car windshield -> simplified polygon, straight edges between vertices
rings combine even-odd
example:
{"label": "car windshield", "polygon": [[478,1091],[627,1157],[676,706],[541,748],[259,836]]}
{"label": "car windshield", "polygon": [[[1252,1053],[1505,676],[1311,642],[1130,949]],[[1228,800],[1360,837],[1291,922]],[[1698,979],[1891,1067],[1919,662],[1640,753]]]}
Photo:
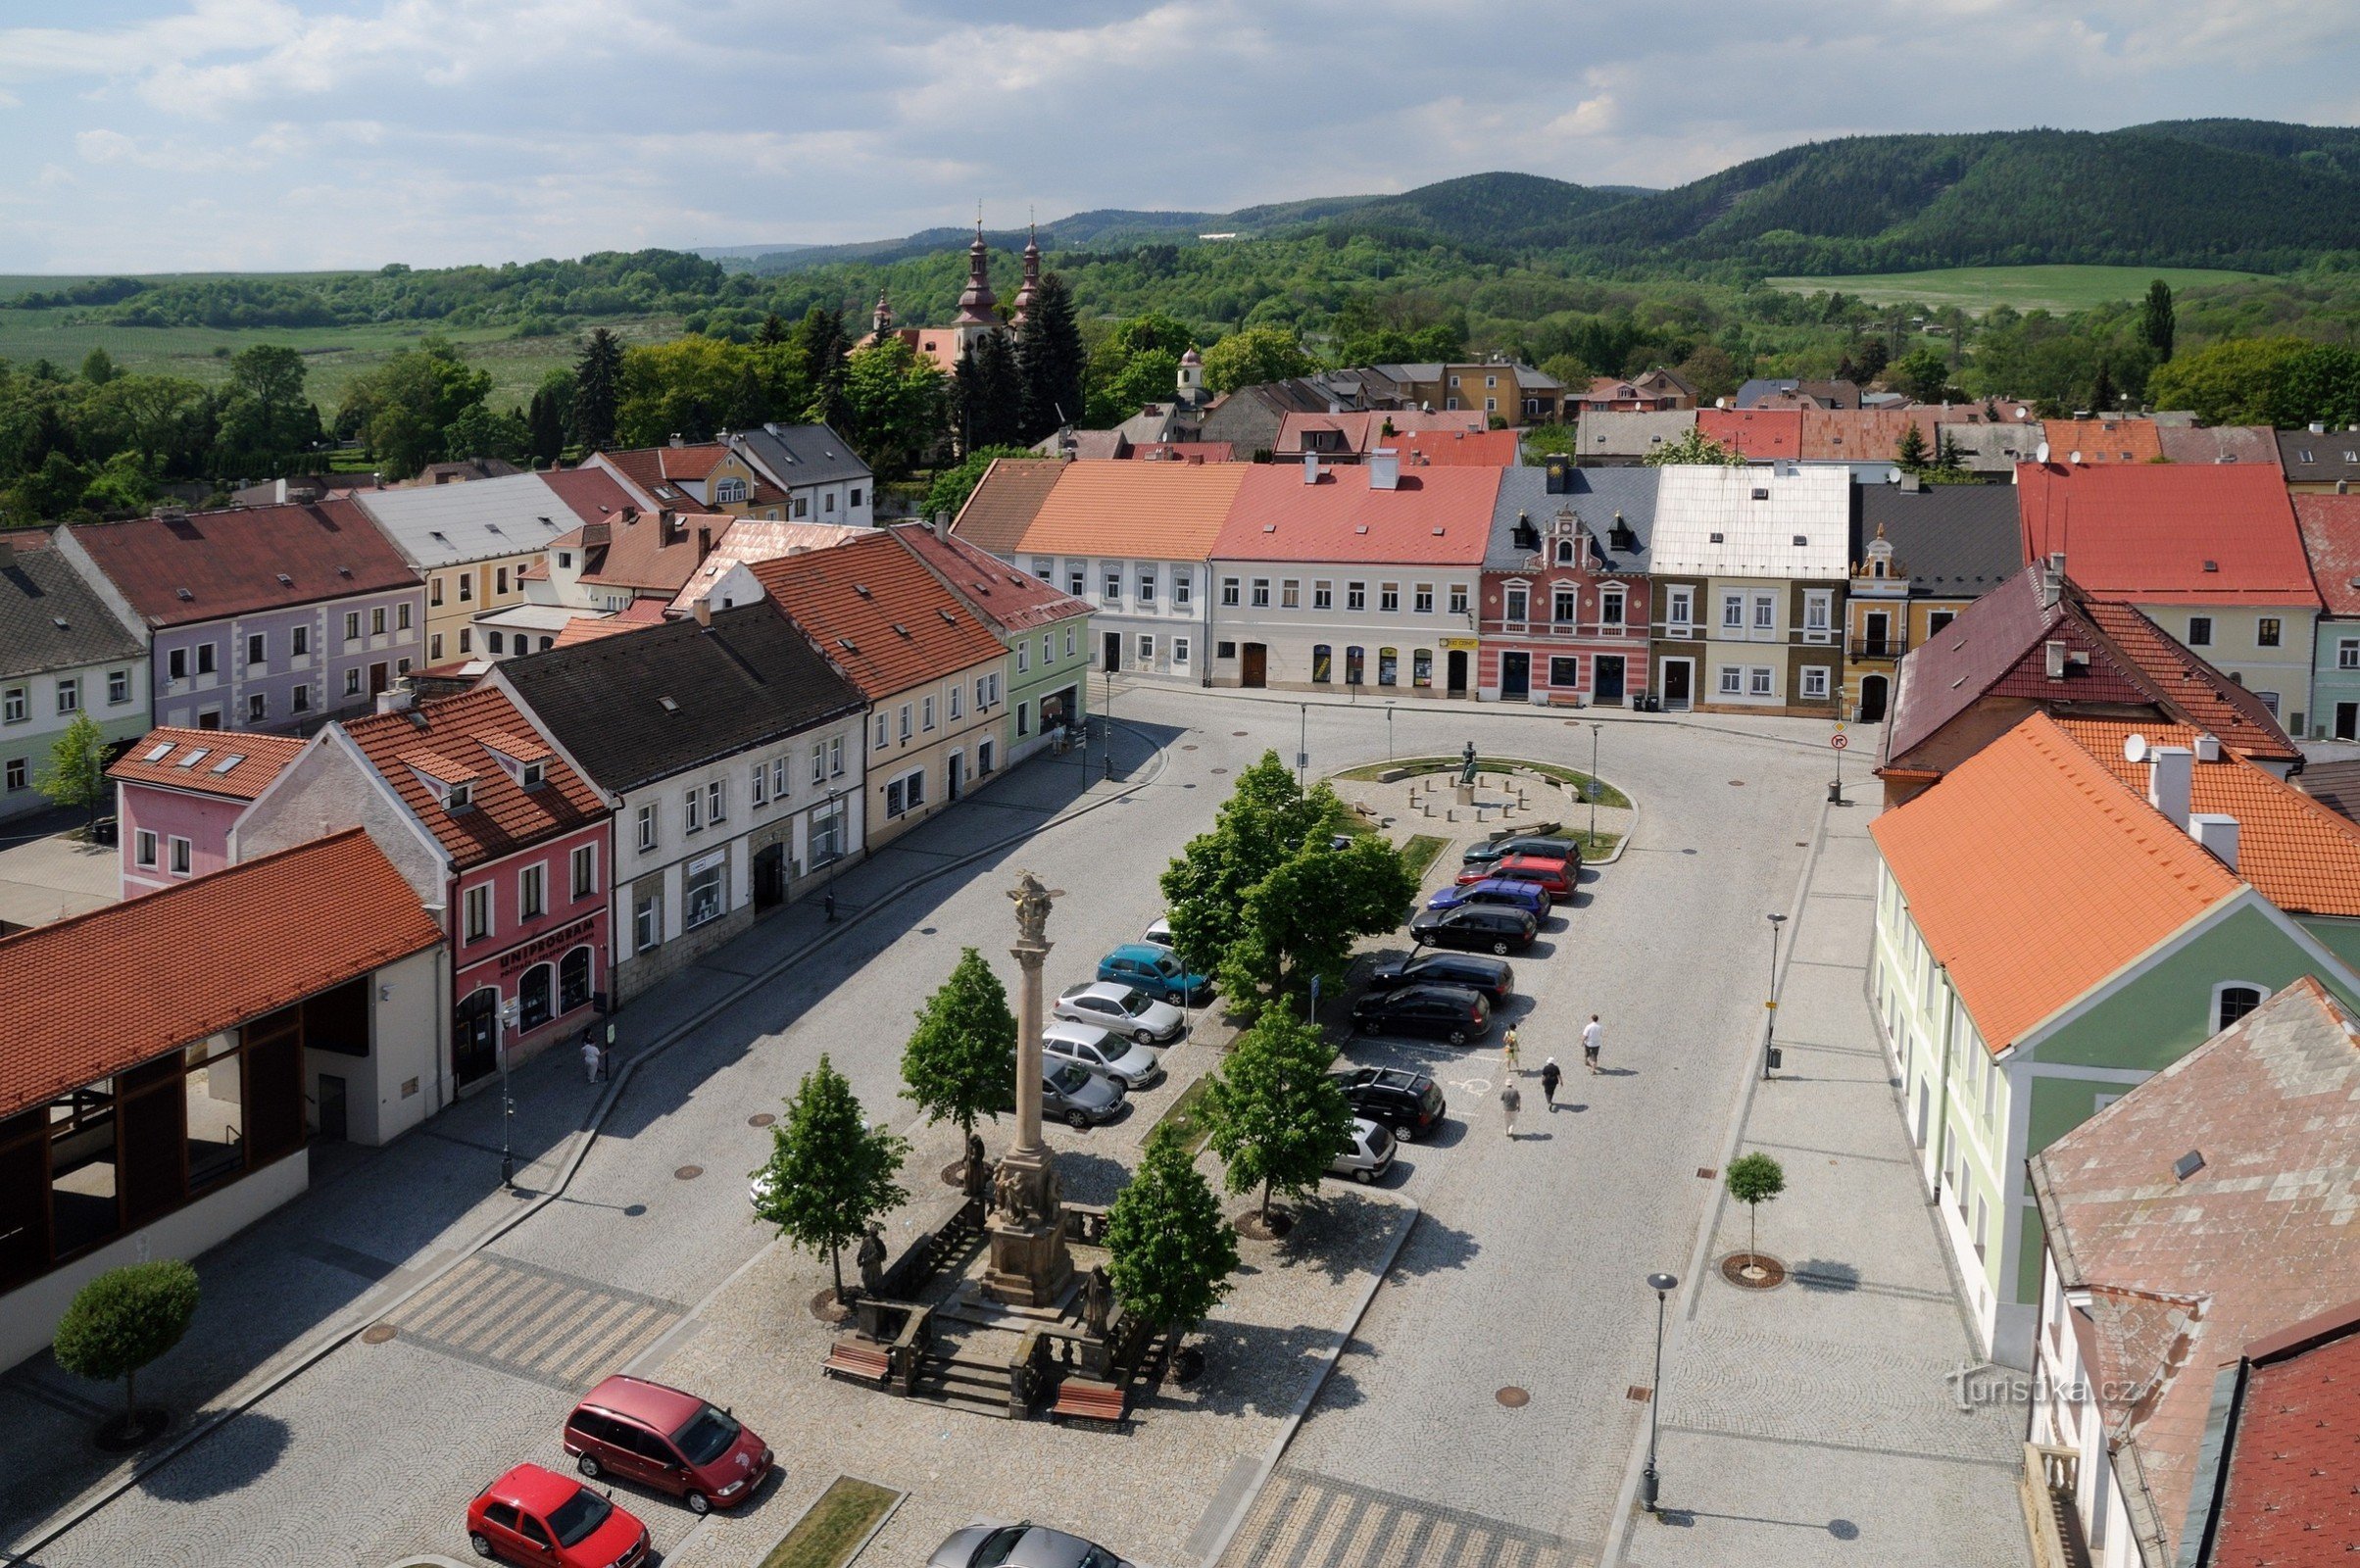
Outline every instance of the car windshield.
{"label": "car windshield", "polygon": [[1005,1563],[1024,1535],[1027,1527],[1019,1525],[1000,1529],[987,1538],[970,1561],[970,1568],[998,1568]]}
{"label": "car windshield", "polygon": [[1152,1000],[1144,993],[1136,989],[1126,989],[1119,998],[1119,1005],[1126,1014],[1135,1017],[1142,1013],[1153,1004]]}
{"label": "car windshield", "polygon": [[1078,1065],[1068,1062],[1060,1065],[1050,1074],[1049,1081],[1056,1090],[1062,1094],[1071,1095],[1088,1082],[1090,1075]]}
{"label": "car windshield", "polygon": [[562,1545],[572,1546],[593,1534],[613,1513],[613,1504],[606,1498],[585,1489],[577,1489],[573,1495],[549,1515],[547,1525]]}
{"label": "car windshield", "polygon": [[708,1465],[725,1453],[735,1442],[741,1429],[731,1416],[708,1404],[672,1435],[671,1441],[690,1465]]}
{"label": "car windshield", "polygon": [[1076,1568],[1119,1568],[1119,1560],[1103,1548],[1093,1545],[1086,1550]]}

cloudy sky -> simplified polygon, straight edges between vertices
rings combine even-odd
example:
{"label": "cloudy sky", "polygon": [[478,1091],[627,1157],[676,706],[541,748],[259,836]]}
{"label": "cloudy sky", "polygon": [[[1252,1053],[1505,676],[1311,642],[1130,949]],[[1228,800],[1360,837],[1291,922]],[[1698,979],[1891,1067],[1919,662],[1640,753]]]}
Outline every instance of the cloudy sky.
{"label": "cloudy sky", "polygon": [[1509,168],[1593,183],[1673,184],[1799,140],[1871,132],[2055,125],[2100,129],[2163,117],[2231,116],[2349,123],[2360,118],[2360,56],[2342,7],[2320,0],[1819,0],[1792,5],[1541,0],[0,0],[0,272],[297,269],[524,259],[609,248],[878,238],[969,217],[979,198],[995,225],[1106,206],[1223,210],[1259,201],[1407,187],[1455,174]]}

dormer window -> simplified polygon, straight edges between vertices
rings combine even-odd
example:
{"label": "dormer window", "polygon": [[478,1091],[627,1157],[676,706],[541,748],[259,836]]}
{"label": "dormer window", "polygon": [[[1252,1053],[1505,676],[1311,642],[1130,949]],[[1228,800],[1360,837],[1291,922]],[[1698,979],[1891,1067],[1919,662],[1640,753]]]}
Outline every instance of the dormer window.
{"label": "dormer window", "polygon": [[521,769],[521,783],[523,788],[530,790],[542,786],[545,781],[546,763],[539,760],[524,762]]}
{"label": "dormer window", "polygon": [[443,794],[443,804],[446,809],[452,812],[464,811],[471,808],[472,784],[468,781],[461,781],[446,785]]}

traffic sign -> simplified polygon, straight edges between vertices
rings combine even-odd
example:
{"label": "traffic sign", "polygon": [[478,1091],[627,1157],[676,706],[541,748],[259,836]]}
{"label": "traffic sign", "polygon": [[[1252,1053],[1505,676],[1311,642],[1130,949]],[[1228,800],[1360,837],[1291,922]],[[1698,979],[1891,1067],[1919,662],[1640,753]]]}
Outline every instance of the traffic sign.
{"label": "traffic sign", "polygon": [[1829,743],[1832,748],[1838,751],[1845,750],[1848,746],[1848,736],[1841,732],[1832,736]]}

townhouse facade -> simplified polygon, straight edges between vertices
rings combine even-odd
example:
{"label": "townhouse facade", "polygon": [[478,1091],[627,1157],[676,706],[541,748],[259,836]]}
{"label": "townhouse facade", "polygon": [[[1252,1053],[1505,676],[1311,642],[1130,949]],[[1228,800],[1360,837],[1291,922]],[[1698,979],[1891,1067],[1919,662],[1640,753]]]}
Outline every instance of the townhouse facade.
{"label": "townhouse facade", "polygon": [[[2292,790],[2189,731],[2193,745],[2153,744],[2129,760],[2120,750],[2135,725],[2033,715],[1871,826],[1882,860],[1869,983],[1925,1190],[1934,1195],[1986,1353],[2011,1367],[2032,1367],[2041,1274],[2041,1225],[2023,1179],[2025,1160],[2291,983],[2311,975],[2349,1007],[2360,995],[2360,980],[2327,941],[2258,890],[2252,877],[2303,888],[2307,902],[2323,902],[2334,876],[2360,873],[2360,827],[2335,827],[2322,807],[2281,828],[2270,819]],[[2247,800],[2244,816],[2195,808]],[[2234,772],[2226,784],[2193,778],[2207,768]],[[2124,781],[2145,774],[2144,792]]]}
{"label": "townhouse facade", "polygon": [[1480,606],[1478,694],[1483,700],[1616,707],[1643,698],[1647,691],[1649,628],[1647,562],[1659,469],[1651,467],[1578,467],[1556,455],[1542,467],[1502,469],[1483,564]]}
{"label": "townhouse facade", "polygon": [[119,886],[125,901],[224,869],[235,861],[232,849],[234,829],[255,799],[304,749],[294,737],[259,734],[227,735],[221,732],[160,726],[147,732],[107,769],[114,787],[119,832]]}
{"label": "townhouse facade", "polygon": [[0,822],[49,806],[35,785],[57,740],[78,715],[88,714],[107,745],[134,739],[148,727],[149,672],[147,653],[137,622],[127,620],[76,570],[71,558],[52,547],[14,551],[0,576]]}
{"label": "townhouse facade", "polygon": [[[1088,663],[1092,670],[1204,685],[1211,668],[1212,586],[1208,562],[1232,504],[1253,466],[1077,461],[1063,464],[1043,496],[1002,497],[1000,488],[1040,482],[1024,464],[998,463],[955,522],[952,532],[1093,607]],[[1030,506],[1018,529],[1003,514]]]}
{"label": "townhouse facade", "polygon": [[2246,466],[2186,466],[2134,462],[2109,465],[2053,461],[2019,467],[2017,489],[2028,562],[2064,552],[2074,578],[2094,595],[2135,605],[2186,646],[2252,692],[2291,735],[2307,734],[2316,619],[2323,608],[2286,486],[2278,473]]}
{"label": "townhouse facade", "polygon": [[1009,565],[951,534],[947,520],[936,524],[890,524],[887,530],[997,635],[1008,653],[1003,754],[1011,766],[1058,743],[1066,727],[1081,724],[1087,715],[1088,666],[1092,608],[1088,602]]}
{"label": "townhouse facade", "polygon": [[1364,465],[1328,468],[1313,456],[1297,465],[1256,466],[1246,472],[1214,546],[1210,685],[1315,691],[1371,688],[1390,696],[1472,698],[1480,642],[1476,605],[1501,469],[1437,467],[1404,474],[1391,450],[1380,450]]}
{"label": "townhouse facade", "polygon": [[2014,576],[2020,566],[2016,502],[2009,489],[1986,485],[1920,485],[1911,474],[1892,485],[1855,485],[1857,539],[1846,596],[1844,712],[1863,724],[1881,723],[1892,709],[1901,658],[1952,623],[1970,604]]}
{"label": "townhouse facade", "polygon": [[564,759],[601,793],[616,823],[609,925],[614,995],[618,1004],[750,928],[760,916],[802,896],[861,846],[864,698],[770,607],[756,603],[716,612],[703,604],[689,616],[502,663],[484,681],[527,710]]}
{"label": "townhouse facade", "polygon": [[416,574],[352,501],[331,501],[189,514],[172,511],[122,522],[75,525],[59,530],[56,547],[123,620],[141,628],[148,644],[148,683],[154,719],[180,728],[305,732],[341,713],[360,711],[418,663],[423,653],[423,596]]}
{"label": "townhouse facade", "polygon": [[1851,506],[1849,481],[1844,471],[1781,465],[1771,467],[1665,466],[1659,469],[1651,558],[1650,690],[1667,710],[1760,711],[1836,717],[1843,685],[1843,608]]}
{"label": "townhouse facade", "polygon": [[730,591],[768,600],[831,664],[844,673],[869,705],[869,733],[860,766],[865,798],[860,816],[863,847],[874,851],[932,815],[1007,766],[1004,737],[1008,654],[993,633],[900,542],[881,533],[817,552],[762,562],[730,575]]}
{"label": "townhouse facade", "polygon": [[600,796],[504,691],[481,688],[421,705],[406,691],[386,694],[378,713],[322,730],[263,791],[235,830],[232,850],[240,861],[347,827],[365,827],[444,927],[449,1050],[434,1084],[437,1102],[486,1083],[504,1069],[585,1027],[604,1012],[609,993],[609,882],[613,867],[610,811]]}

